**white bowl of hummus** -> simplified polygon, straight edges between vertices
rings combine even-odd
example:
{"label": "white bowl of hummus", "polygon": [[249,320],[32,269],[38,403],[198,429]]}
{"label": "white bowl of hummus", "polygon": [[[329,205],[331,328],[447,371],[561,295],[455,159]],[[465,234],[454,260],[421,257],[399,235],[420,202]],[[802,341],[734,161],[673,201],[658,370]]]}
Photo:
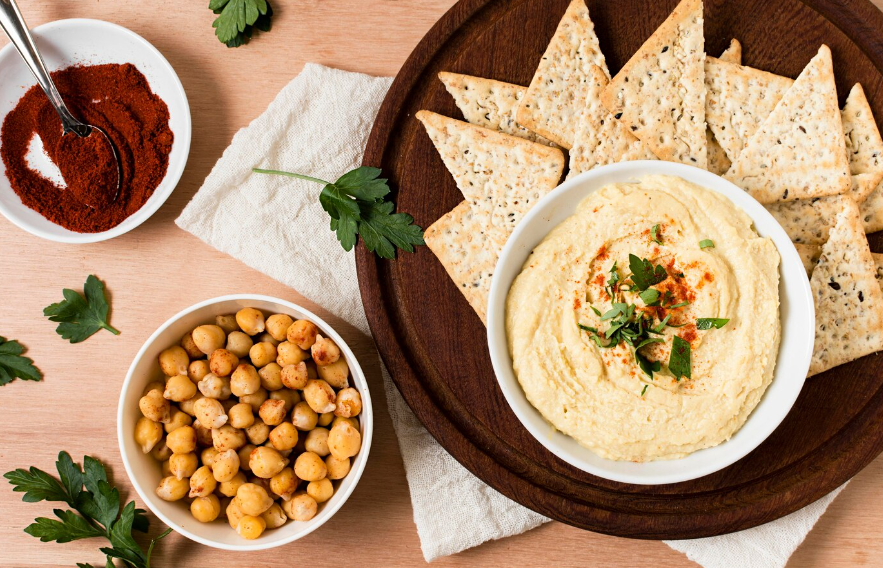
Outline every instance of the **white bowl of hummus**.
{"label": "white bowl of hummus", "polygon": [[502,252],[491,285],[487,324],[490,355],[502,392],[521,422],[541,444],[565,462],[594,475],[624,483],[645,484],[675,483],[707,475],[738,461],[762,443],[784,419],[801,391],[808,369],[814,341],[814,308],[810,287],[802,262],[786,233],[763,207],[738,187],[707,171],[671,162],[637,161],[605,166],[570,179],[541,200],[516,228]]}

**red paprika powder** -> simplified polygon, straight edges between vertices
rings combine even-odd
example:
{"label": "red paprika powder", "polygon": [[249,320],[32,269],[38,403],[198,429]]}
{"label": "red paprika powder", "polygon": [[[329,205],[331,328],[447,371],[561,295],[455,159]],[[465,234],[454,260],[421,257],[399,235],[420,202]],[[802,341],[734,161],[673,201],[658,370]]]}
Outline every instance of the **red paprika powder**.
{"label": "red paprika powder", "polygon": [[[73,114],[80,120],[105,130],[118,152],[121,170],[119,194],[113,202],[92,208],[73,192],[59,186],[30,167],[26,158],[32,138],[39,135],[46,153],[64,175],[99,180],[106,172],[99,156],[93,157],[86,151],[65,151],[74,141],[62,141],[62,123],[39,86],[29,89],[5,119],[0,132],[0,153],[13,189],[25,205],[57,224],[75,232],[90,233],[108,231],[141,208],[165,176],[174,137],[169,125],[168,106],[153,93],[144,75],[132,64],[104,64],[89,66],[75,66],[52,73],[56,86]],[[64,138],[77,136],[71,132]]]}

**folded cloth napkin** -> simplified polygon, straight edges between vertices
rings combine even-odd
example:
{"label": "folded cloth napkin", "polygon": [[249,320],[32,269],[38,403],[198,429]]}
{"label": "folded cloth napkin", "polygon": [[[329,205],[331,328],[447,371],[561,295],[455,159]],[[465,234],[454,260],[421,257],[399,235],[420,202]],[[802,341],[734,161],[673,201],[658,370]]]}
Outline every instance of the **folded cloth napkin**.
{"label": "folded cloth napkin", "polygon": [[[373,121],[392,79],[372,77],[310,64],[282,90],[264,113],[236,135],[176,224],[212,246],[238,259],[253,268],[297,290],[300,294],[370,335],[359,292],[354,255],[343,251],[329,227],[329,220],[318,201],[319,186],[299,179],[251,174],[252,167],[277,168],[331,180],[359,165]],[[399,441],[423,553],[427,561],[472,547],[486,541],[518,534],[550,520],[515,503],[477,479],[438,445],[407,407],[383,367],[383,378],[389,409]],[[811,505],[768,525],[729,535],[689,541],[668,541],[669,545],[707,568],[756,567],[781,568],[840,489]],[[459,499],[442,498],[455,491]]]}

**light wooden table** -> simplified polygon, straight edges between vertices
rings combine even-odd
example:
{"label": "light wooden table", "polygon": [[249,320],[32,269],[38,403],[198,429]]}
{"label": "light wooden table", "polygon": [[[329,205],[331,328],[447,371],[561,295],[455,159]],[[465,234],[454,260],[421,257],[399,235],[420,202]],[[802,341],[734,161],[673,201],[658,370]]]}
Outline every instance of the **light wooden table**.
{"label": "light wooden table", "polygon": [[[174,533],[160,543],[153,566],[163,568],[193,564],[212,567],[259,566],[285,567],[302,563],[358,563],[363,566],[409,566],[423,563],[399,451],[382,396],[382,386],[371,340],[300,298],[297,293],[216,251],[176,227],[173,222],[237,131],[262,112],[275,95],[309,61],[372,74],[394,75],[421,37],[455,0],[275,0],[274,31],[239,49],[227,49],[215,40],[206,1],[154,0],[139,3],[122,0],[19,0],[30,26],[64,18],[89,17],[116,22],[138,32],[164,53],[181,77],[192,107],[194,139],[187,169],[175,193],[153,217],[135,231],[109,242],[83,246],[55,245],[28,235],[0,218],[0,335],[20,340],[46,376],[42,383],[16,382],[0,389],[0,470],[33,465],[52,472],[57,451],[68,450],[78,462],[84,454],[94,455],[110,466],[115,483],[133,499],[117,449],[115,415],[120,386],[132,357],[149,334],[172,314],[202,299],[241,291],[266,294],[304,303],[337,326],[365,365],[377,405],[377,427],[369,464],[357,489],[340,512],[320,530],[292,545],[264,552],[232,554],[197,545]],[[552,522],[525,534],[494,542],[436,562],[438,566],[506,565],[535,566],[690,566],[688,559],[659,542],[633,541],[585,532]],[[883,566],[883,460],[878,460],[859,475],[828,510],[788,566]],[[44,545],[21,531],[37,516],[51,516],[51,504],[26,504],[0,481],[0,566],[70,566],[77,562],[102,563],[98,540]],[[40,310],[60,298],[62,287],[80,288],[90,272],[106,281],[112,298],[112,324],[123,332],[118,338],[103,331],[78,346],[61,341]],[[160,531],[160,523],[153,519],[151,535]]]}

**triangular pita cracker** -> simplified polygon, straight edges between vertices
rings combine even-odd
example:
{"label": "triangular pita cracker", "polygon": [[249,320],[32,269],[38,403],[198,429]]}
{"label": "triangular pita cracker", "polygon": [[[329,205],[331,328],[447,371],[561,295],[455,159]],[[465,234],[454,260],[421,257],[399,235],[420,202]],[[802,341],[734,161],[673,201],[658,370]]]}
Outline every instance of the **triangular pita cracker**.
{"label": "triangular pita cracker", "polygon": [[526,87],[509,83],[462,74],[446,72],[440,72],[438,76],[454,100],[467,122],[543,144],[553,146],[553,142],[517,124],[515,115],[519,102],[527,91]]}
{"label": "triangular pita cracker", "polygon": [[876,279],[876,267],[863,230],[857,205],[849,198],[843,197],[843,210],[838,214],[829,239],[822,247],[821,255],[810,280],[816,311],[816,331],[815,344],[809,372],[810,376],[883,349],[883,292]]}
{"label": "triangular pita cracker", "polygon": [[851,182],[845,146],[840,110],[838,105],[830,49],[824,44],[782,98],[767,119],[749,140],[724,177],[742,188],[762,203],[817,197],[843,193],[849,189]]}
{"label": "triangular pita cracker", "polygon": [[653,160],[657,157],[648,150],[644,144],[630,133],[625,125],[615,119],[600,102],[600,94],[610,81],[599,67],[593,66],[590,72],[586,101],[586,108],[580,118],[580,122],[575,142],[569,154],[570,160],[569,178],[599,166],[623,161],[640,160]]}
{"label": "triangular pita cracker", "polygon": [[766,208],[785,230],[791,240],[795,243],[811,245],[823,245],[828,239],[829,231],[835,221],[837,214],[842,211],[844,200],[837,195],[823,198],[805,199],[769,204]]}
{"label": "triangular pita cracker", "polygon": [[880,183],[860,205],[861,216],[864,228],[867,233],[872,233],[878,231],[883,230],[883,182]]}
{"label": "triangular pita cracker", "polygon": [[[715,137],[710,127],[706,127],[707,149],[707,166],[709,171],[718,175],[721,175],[729,169],[731,162],[726,153]],[[720,61],[725,61],[730,63],[741,64],[741,45],[739,41],[734,38],[728,47],[720,56]],[[708,100],[706,97],[706,120],[708,123]],[[706,61],[706,70],[707,68],[707,59]]]}
{"label": "triangular pita cracker", "polygon": [[706,105],[706,122],[731,161],[736,160],[747,142],[770,114],[794,81],[791,79],[721,59],[707,57],[705,65]]}
{"label": "triangular pita cracker", "polygon": [[705,116],[703,5],[701,0],[682,0],[668,18],[630,59],[602,94],[602,102],[606,108],[627,126],[660,159],[684,163],[702,168],[707,168],[707,146]]}
{"label": "triangular pita cracker", "polygon": [[861,203],[883,179],[883,140],[874,119],[873,114],[862,87],[857,83],[853,87],[847,98],[841,114],[846,147],[852,179],[852,183],[849,194],[857,203]]}
{"label": "triangular pita cracker", "polygon": [[812,274],[813,269],[818,261],[821,250],[821,246],[817,245],[808,245],[795,243],[794,245],[800,257],[808,276]]}
{"label": "triangular pita cracker", "polygon": [[609,72],[584,0],[572,0],[558,26],[541,60],[528,89],[517,110],[518,123],[567,149],[571,148],[575,138],[578,118],[584,108],[586,83],[590,68],[594,65],[600,67],[608,77]]}
{"label": "triangular pita cracker", "polygon": [[872,253],[873,261],[874,259],[876,273],[875,274],[878,283],[883,290],[883,253]]}

